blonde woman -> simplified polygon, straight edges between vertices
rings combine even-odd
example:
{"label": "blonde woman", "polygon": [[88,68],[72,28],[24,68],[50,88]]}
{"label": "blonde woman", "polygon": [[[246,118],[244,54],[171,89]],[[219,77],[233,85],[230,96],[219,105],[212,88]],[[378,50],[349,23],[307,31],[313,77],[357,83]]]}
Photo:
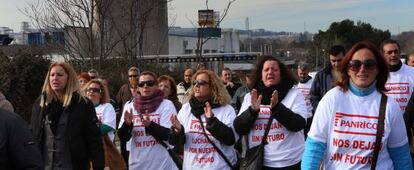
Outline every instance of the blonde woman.
{"label": "blonde woman", "polygon": [[104,165],[104,154],[99,129],[97,125],[98,121],[92,102],[82,97],[78,92],[79,84],[74,69],[68,63],[52,63],[49,68],[42,89],[42,95],[35,101],[32,112],[31,127],[34,137],[38,142],[43,158],[45,169],[89,169],[89,161],[92,161],[92,165],[94,169],[103,169]]}
{"label": "blonde woman", "polygon": [[230,104],[231,99],[220,79],[212,71],[206,70],[198,70],[193,77],[192,88],[189,98],[189,102],[183,105],[177,116],[174,115],[170,118],[173,126],[173,132],[170,136],[170,143],[177,145],[184,145],[184,156],[183,169],[232,169],[237,160],[236,153],[233,146],[237,138],[232,125],[236,115],[234,110]]}
{"label": "blonde woman", "polygon": [[116,126],[116,115],[115,110],[111,104],[110,105],[109,93],[107,88],[102,82],[97,79],[93,79],[86,84],[85,87],[83,94],[85,96],[90,100],[91,100],[95,107],[96,115],[101,125],[100,128],[101,134],[103,135],[107,134],[109,138],[113,143],[114,139],[114,133]]}

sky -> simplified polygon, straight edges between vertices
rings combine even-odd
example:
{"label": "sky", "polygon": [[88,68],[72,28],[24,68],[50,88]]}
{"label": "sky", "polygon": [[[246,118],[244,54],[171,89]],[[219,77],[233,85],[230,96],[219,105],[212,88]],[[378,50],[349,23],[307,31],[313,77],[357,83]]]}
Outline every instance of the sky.
{"label": "sky", "polygon": [[[236,0],[230,7],[227,17],[222,21],[221,28],[227,28],[246,29],[245,22],[248,16],[250,29],[256,29],[263,28],[267,30],[274,31],[301,32],[306,31],[314,33],[320,30],[326,31],[332,22],[338,22],[347,19],[369,23],[374,27],[384,30],[388,30],[393,34],[397,34],[400,32],[414,30],[414,0]],[[206,8],[205,0],[173,0],[169,4],[169,26],[193,27],[197,20],[197,10]],[[20,31],[20,23],[23,21],[31,21],[19,9],[25,8],[28,3],[38,1],[36,0],[0,0],[0,26],[10,27],[16,32]],[[219,11],[222,14],[229,0],[209,0],[209,8]]]}

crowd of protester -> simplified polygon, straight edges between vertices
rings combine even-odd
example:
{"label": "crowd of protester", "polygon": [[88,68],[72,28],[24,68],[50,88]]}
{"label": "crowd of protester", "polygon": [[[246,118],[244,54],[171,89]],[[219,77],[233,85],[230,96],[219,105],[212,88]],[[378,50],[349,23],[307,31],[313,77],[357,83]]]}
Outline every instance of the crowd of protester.
{"label": "crowd of protester", "polygon": [[362,41],[355,44],[347,51],[342,45],[333,45],[329,51],[329,64],[313,77],[309,76],[310,66],[304,61],[300,61],[294,69],[288,67],[280,60],[272,56],[262,56],[253,69],[240,72],[235,77],[234,70],[223,68],[218,74],[202,65],[184,70],[181,82],[168,75],[158,75],[150,71],[142,71],[136,67],[130,67],[127,72],[128,80],[114,95],[108,91],[108,79],[93,69],[77,73],[71,65],[63,62],[50,65],[38,98],[33,105],[31,122],[25,122],[16,114],[10,102],[0,92],[0,169],[63,169],[149,169],[153,170],[178,169],[194,170],[205,169],[246,169],[251,152],[261,145],[263,150],[253,159],[259,162],[260,169],[270,170],[363,169],[413,169],[412,157],[413,153],[412,130],[414,122],[414,66],[414,54],[408,57],[405,64],[401,60],[399,43],[391,39],[385,41],[378,47],[368,41]]}

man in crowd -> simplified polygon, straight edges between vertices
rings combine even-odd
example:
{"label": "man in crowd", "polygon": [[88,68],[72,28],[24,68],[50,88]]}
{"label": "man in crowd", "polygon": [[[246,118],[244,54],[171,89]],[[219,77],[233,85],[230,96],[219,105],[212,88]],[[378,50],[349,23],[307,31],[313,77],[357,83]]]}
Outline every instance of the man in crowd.
{"label": "man in crowd", "polygon": [[405,110],[413,110],[408,107],[414,107],[414,105],[408,105],[408,101],[409,101],[413,91],[414,83],[414,68],[406,65],[402,63],[400,53],[401,53],[400,49],[400,45],[395,40],[389,39],[384,41],[381,45],[381,51],[383,55],[387,61],[390,68],[390,73],[386,84],[385,85],[387,90],[390,90],[385,93],[389,96],[395,99],[399,104],[401,109],[404,114],[405,123],[407,128],[407,134],[410,144],[412,140],[411,130],[413,125],[414,117],[414,113],[409,113]]}
{"label": "man in crowd", "polygon": [[[138,89],[138,84],[139,76],[140,72],[138,68],[133,66],[129,68],[128,73],[128,83],[124,84],[119,90],[116,96],[116,100],[121,114],[117,115],[117,123],[116,127],[117,127],[123,112],[123,108],[126,102],[132,99],[132,93],[136,92]],[[129,152],[126,149],[126,142],[121,142],[121,153],[127,165],[128,165]]]}
{"label": "man in crowd", "polygon": [[305,137],[310,128],[312,116],[312,105],[310,101],[310,90],[313,82],[313,78],[310,76],[309,75],[309,67],[307,63],[303,62],[299,62],[298,65],[297,70],[297,74],[299,79],[299,83],[296,85],[294,86],[297,88],[301,91],[305,98],[305,102],[307,107],[308,113],[309,118],[308,118],[306,127],[305,128]]}
{"label": "man in crowd", "polygon": [[221,75],[220,77],[224,84],[230,96],[233,97],[236,91],[241,85],[237,83],[232,82],[232,71],[228,68],[224,68],[221,73]]}
{"label": "man in crowd", "polygon": [[329,65],[315,75],[310,91],[310,99],[312,106],[312,113],[314,113],[320,100],[321,100],[325,93],[327,92],[335,86],[335,81],[339,79],[340,78],[339,67],[340,69],[340,64],[345,54],[345,49],[343,46],[339,45],[335,45],[333,46],[332,46],[329,52],[329,57],[330,65]]}
{"label": "man in crowd", "polygon": [[92,69],[88,71],[88,73],[91,79],[95,79],[99,78],[99,74],[97,70],[93,69]]}
{"label": "man in crowd", "polygon": [[184,104],[188,102],[188,96],[190,92],[191,84],[191,80],[194,73],[193,69],[189,68],[184,71],[184,81],[179,83],[177,86],[177,95],[178,99],[181,104]]}
{"label": "man in crowd", "polygon": [[406,64],[412,67],[414,67],[414,53],[412,53],[408,56],[407,61],[406,63],[408,63]]}
{"label": "man in crowd", "polygon": [[251,87],[254,80],[253,79],[253,75],[252,71],[248,70],[250,71],[245,71],[244,74],[245,80],[245,84],[237,89],[233,97],[232,96],[232,100],[231,104],[234,108],[236,112],[237,115],[239,111],[243,102],[244,98],[244,96],[248,93],[250,93],[252,87]]}
{"label": "man in crowd", "polygon": [[32,135],[26,123],[20,116],[15,113],[4,110],[5,109],[0,108],[0,169],[8,170],[11,169],[20,169],[43,170],[43,165],[42,156]]}

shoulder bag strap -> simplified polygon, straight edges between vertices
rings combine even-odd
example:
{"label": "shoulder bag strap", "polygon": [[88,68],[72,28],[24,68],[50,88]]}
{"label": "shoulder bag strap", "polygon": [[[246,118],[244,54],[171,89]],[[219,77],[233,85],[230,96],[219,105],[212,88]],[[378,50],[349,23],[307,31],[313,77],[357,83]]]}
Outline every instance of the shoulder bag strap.
{"label": "shoulder bag strap", "polygon": [[209,142],[215,149],[219,154],[225,161],[231,169],[234,169],[234,167],[228,159],[221,150],[221,149],[217,147],[213,141],[211,141],[211,140],[206,133],[203,123],[201,119],[201,117],[198,117],[199,120],[203,131],[204,136],[206,137]]}
{"label": "shoulder bag strap", "polygon": [[378,157],[380,149],[381,149],[381,142],[384,131],[384,123],[386,107],[387,100],[387,96],[384,94],[382,94],[381,99],[379,114],[378,121],[377,131],[376,135],[376,139],[374,149],[373,157],[371,165],[371,170],[375,170]]}
{"label": "shoulder bag strap", "polygon": [[267,137],[269,133],[271,125],[273,121],[273,117],[271,114],[270,117],[269,117],[267,125],[262,139],[261,144],[267,144]]}

